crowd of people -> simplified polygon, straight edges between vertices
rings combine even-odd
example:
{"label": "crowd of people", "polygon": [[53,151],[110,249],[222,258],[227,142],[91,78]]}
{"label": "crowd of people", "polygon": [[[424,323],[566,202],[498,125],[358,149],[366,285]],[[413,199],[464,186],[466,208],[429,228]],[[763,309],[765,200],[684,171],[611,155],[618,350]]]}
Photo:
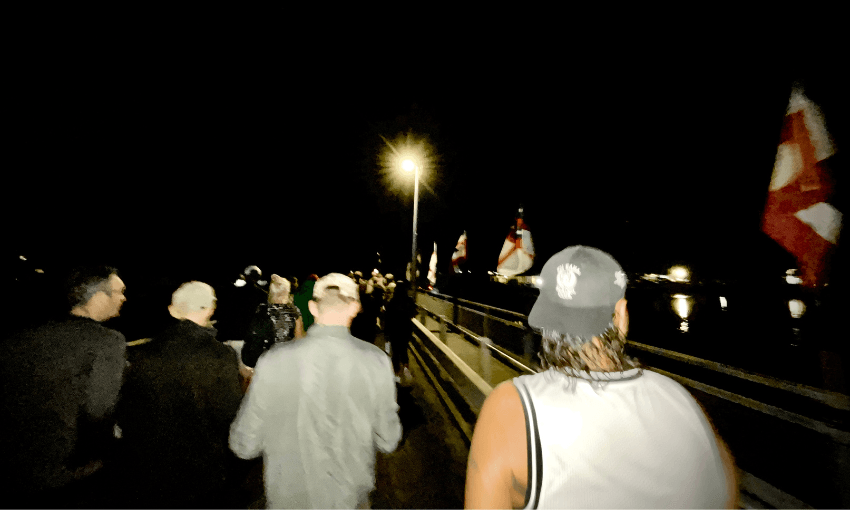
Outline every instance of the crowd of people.
{"label": "crowd of people", "polygon": [[[312,274],[294,290],[292,281],[273,274],[264,299],[245,320],[244,342],[237,346],[218,338],[215,326],[216,292],[210,285],[197,281],[186,282],[173,292],[168,312],[171,320],[149,340],[128,343],[122,334],[101,324],[118,316],[125,301],[125,284],[114,267],[75,268],[65,281],[68,317],[19,330],[3,341],[7,355],[2,358],[2,444],[9,460],[3,482],[8,501],[15,507],[125,507],[148,508],[234,507],[245,506],[243,483],[253,458],[278,459],[274,469],[288,469],[285,482],[266,477],[269,507],[365,507],[374,484],[374,448],[390,453],[401,439],[394,373],[388,353],[373,344],[375,332],[385,326],[378,321],[399,322],[385,315],[389,303],[413,299],[394,293],[398,283],[377,273],[366,281],[334,273],[322,278]],[[350,336],[351,321],[360,315],[369,319],[359,327],[372,333],[360,339]],[[299,462],[290,462],[294,452],[310,453]],[[338,430],[338,423],[348,424],[344,434]]]}
{"label": "crowd of people", "polygon": [[[118,315],[125,300],[125,284],[113,267],[75,269],[65,282],[68,317],[17,332],[5,342],[5,355],[0,357],[2,450],[7,455],[3,480],[7,504],[14,507],[57,508],[104,507],[163,508],[244,508],[244,481],[251,466],[262,463],[267,508],[369,508],[375,484],[375,453],[395,451],[403,437],[395,386],[409,377],[407,353],[416,309],[408,283],[375,272],[366,279],[361,273],[312,275],[301,284],[273,274],[263,301],[252,311],[241,346],[218,339],[213,317],[217,306],[216,290],[204,282],[187,281],[174,290],[168,312],[172,321],[148,341],[129,349],[124,335],[101,324]],[[735,508],[737,485],[733,459],[692,396],[672,379],[644,370],[623,352],[629,324],[625,298],[625,274],[613,257],[593,248],[576,246],[554,255],[543,268],[541,293],[529,316],[529,324],[542,333],[542,373],[518,377],[497,386],[484,402],[471,441],[466,482],[467,508],[547,507],[614,508],[649,507]],[[390,353],[374,344],[378,330],[386,337]]]}

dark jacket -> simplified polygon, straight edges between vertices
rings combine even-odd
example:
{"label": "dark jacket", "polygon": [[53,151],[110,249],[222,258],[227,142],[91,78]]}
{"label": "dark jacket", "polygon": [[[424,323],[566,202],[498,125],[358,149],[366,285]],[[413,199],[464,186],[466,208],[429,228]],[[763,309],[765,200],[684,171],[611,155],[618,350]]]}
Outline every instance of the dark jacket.
{"label": "dark jacket", "polygon": [[278,342],[291,341],[295,337],[297,319],[301,317],[299,309],[294,304],[276,305],[265,303],[258,306],[250,325],[247,337],[241,352],[242,356],[242,362],[249,367],[254,367],[260,355]]}
{"label": "dark jacket", "polygon": [[6,340],[0,362],[0,447],[3,454],[5,470],[10,472],[0,474],[8,494],[40,491],[48,486],[59,487],[72,483],[72,472],[94,460],[103,460],[112,439],[113,423],[111,417],[118,398],[126,362],[126,342],[123,335],[91,319],[69,316],[66,320],[48,323],[35,329],[24,330]]}
{"label": "dark jacket", "polygon": [[229,427],[237,413],[242,397],[237,354],[232,348],[216,340],[216,330],[200,326],[190,321],[176,319],[148,344],[141,346],[139,352],[133,352],[120,408],[120,423],[130,466],[136,469],[137,486],[150,492],[145,504],[175,506],[201,504],[226,486],[226,479],[234,458],[228,448]]}

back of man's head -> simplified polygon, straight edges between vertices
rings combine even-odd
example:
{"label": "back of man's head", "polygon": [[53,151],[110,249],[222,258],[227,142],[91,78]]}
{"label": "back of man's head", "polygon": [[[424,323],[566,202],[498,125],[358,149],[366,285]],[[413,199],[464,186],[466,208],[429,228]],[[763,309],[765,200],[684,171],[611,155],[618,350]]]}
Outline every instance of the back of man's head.
{"label": "back of man's head", "polygon": [[102,265],[95,266],[80,266],[72,269],[65,279],[63,286],[68,305],[72,309],[78,306],[85,306],[89,301],[97,292],[102,291],[108,294],[112,291],[109,286],[110,277],[114,274],[117,275],[117,270],[113,267]]}
{"label": "back of man's head", "polygon": [[172,302],[169,308],[170,313],[175,317],[179,319],[184,319],[199,312],[208,313],[213,307],[216,301],[214,289],[209,285],[205,283],[197,281],[183,283],[172,295]]}
{"label": "back of man's head", "polygon": [[350,279],[346,276],[338,273],[331,273],[317,280],[313,290],[313,299],[319,306],[320,310],[326,309],[332,307],[346,306],[353,302],[359,301],[359,294],[357,285]]}
{"label": "back of man's head", "polygon": [[634,362],[624,355],[627,320],[625,305],[626,275],[617,261],[608,254],[595,248],[584,246],[571,246],[554,255],[545,263],[540,275],[541,283],[540,294],[529,315],[528,322],[531,327],[540,330],[543,340],[541,357],[544,367],[567,368],[586,371],[600,369],[599,364],[586,361],[590,355],[597,355],[606,360],[606,365],[620,369],[636,366]]}

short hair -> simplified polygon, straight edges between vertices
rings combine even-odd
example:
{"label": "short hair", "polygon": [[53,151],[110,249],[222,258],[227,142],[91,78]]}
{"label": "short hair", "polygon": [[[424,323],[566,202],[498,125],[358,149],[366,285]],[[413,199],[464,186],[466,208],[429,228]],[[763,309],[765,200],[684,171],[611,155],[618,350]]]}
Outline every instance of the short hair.
{"label": "short hair", "polygon": [[182,284],[172,295],[172,304],[178,316],[182,317],[189,313],[198,311],[212,307],[216,300],[214,290],[211,286],[205,283],[197,281],[190,281]]}
{"label": "short hair", "polygon": [[320,310],[324,310],[347,306],[354,302],[358,302],[358,298],[352,298],[341,294],[338,286],[329,286],[325,288],[322,298],[321,299],[313,298]]}
{"label": "short hair", "polygon": [[102,265],[96,266],[82,266],[72,269],[64,281],[64,288],[65,294],[68,304],[72,309],[78,306],[87,304],[92,297],[101,290],[111,297],[111,288],[108,283],[112,275],[117,275],[118,271],[114,267]]}

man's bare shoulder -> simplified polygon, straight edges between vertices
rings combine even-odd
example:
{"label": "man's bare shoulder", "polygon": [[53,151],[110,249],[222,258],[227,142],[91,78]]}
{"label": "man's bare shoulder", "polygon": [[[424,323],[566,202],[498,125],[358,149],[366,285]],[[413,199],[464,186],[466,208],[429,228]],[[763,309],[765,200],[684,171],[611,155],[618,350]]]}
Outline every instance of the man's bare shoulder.
{"label": "man's bare shoulder", "polygon": [[[518,391],[512,380],[508,380],[501,383],[494,388],[485,401],[484,407],[489,407],[488,411],[496,414],[503,419],[509,418],[517,414],[524,420],[524,415],[522,409],[522,405]],[[484,412],[484,408],[482,408],[482,413]]]}

